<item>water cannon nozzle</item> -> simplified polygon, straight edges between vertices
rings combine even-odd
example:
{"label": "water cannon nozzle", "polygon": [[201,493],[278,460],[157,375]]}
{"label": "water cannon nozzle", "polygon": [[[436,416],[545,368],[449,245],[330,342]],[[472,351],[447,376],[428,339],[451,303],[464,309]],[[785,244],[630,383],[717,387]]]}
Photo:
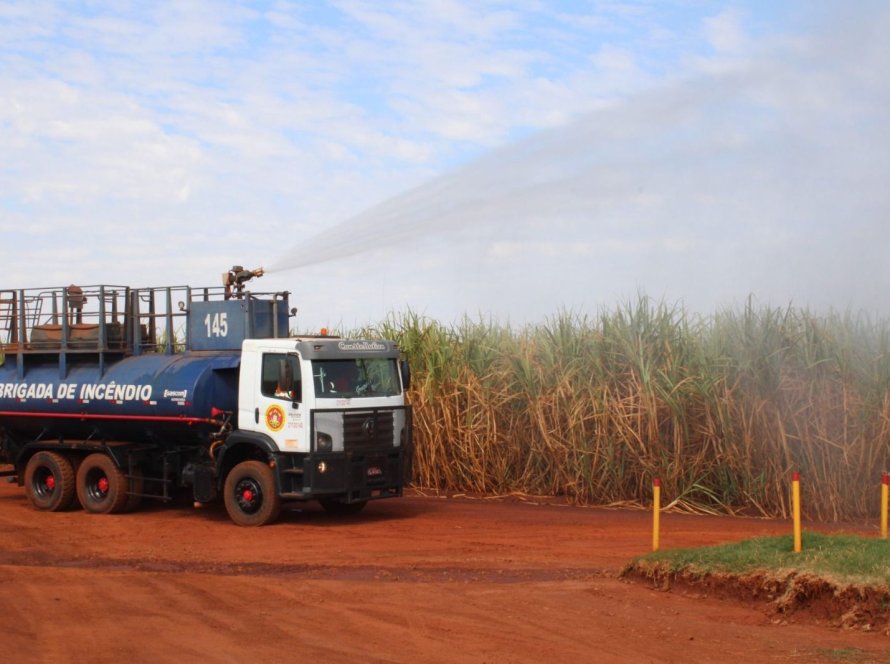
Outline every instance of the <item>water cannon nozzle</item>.
{"label": "water cannon nozzle", "polygon": [[255,277],[262,277],[265,270],[261,267],[253,270],[247,269],[239,265],[235,265],[228,271],[222,275],[223,286],[225,287],[227,299],[233,296],[233,289],[235,297],[240,297],[242,291],[246,282]]}

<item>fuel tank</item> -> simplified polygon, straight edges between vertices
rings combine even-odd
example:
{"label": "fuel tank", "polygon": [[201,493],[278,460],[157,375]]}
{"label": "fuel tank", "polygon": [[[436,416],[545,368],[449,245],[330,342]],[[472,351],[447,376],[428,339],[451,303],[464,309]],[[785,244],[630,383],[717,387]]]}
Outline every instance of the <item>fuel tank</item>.
{"label": "fuel tank", "polygon": [[19,378],[15,356],[8,356],[0,370],[0,428],[11,438],[21,443],[36,440],[97,440],[178,444],[201,444],[207,442],[210,434],[220,428],[222,417],[218,411],[237,412],[239,351],[191,351],[175,355],[153,354],[126,357],[116,362],[106,362],[103,374],[95,360],[95,355],[69,359],[66,375],[62,378],[57,356],[49,356],[44,361],[28,357],[23,378]]}

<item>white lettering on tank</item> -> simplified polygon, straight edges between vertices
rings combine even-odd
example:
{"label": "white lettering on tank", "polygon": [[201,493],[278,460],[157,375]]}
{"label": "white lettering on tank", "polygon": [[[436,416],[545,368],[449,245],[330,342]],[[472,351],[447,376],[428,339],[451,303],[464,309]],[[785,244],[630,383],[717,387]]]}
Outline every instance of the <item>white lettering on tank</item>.
{"label": "white lettering on tank", "polygon": [[119,384],[112,381],[108,383],[59,383],[0,383],[0,399],[78,399],[84,401],[98,400],[121,401],[140,401],[147,402],[151,401],[153,394],[153,386],[149,384]]}

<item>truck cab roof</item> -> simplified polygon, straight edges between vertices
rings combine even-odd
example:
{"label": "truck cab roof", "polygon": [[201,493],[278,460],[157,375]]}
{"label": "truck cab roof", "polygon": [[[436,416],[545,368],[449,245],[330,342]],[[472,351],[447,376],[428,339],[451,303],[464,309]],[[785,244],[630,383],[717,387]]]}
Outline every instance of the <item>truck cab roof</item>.
{"label": "truck cab roof", "polygon": [[400,355],[399,347],[393,341],[358,339],[347,339],[336,337],[309,337],[299,336],[282,339],[246,339],[243,344],[243,351],[270,350],[284,352],[294,351],[299,352],[301,356],[307,359],[343,359],[359,357],[371,357],[399,359]]}

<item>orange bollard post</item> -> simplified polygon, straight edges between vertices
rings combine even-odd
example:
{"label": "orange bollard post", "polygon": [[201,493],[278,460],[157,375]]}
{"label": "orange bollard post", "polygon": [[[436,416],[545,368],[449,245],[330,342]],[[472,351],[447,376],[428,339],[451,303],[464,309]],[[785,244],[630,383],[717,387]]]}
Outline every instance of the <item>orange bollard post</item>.
{"label": "orange bollard post", "polygon": [[653,481],[653,525],[652,548],[653,551],[658,551],[659,547],[660,529],[660,502],[661,482],[659,478],[655,478]]}
{"label": "orange bollard post", "polygon": [[794,553],[800,553],[802,549],[801,538],[801,521],[800,498],[800,473],[794,470],[792,478],[792,491],[793,513]]}
{"label": "orange bollard post", "polygon": [[890,476],[886,471],[882,475],[881,500],[881,538],[886,540],[888,537],[888,489],[890,489]]}

